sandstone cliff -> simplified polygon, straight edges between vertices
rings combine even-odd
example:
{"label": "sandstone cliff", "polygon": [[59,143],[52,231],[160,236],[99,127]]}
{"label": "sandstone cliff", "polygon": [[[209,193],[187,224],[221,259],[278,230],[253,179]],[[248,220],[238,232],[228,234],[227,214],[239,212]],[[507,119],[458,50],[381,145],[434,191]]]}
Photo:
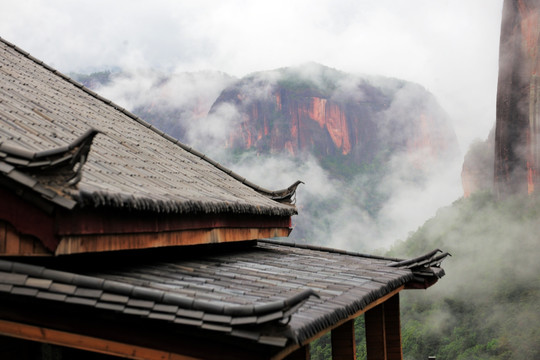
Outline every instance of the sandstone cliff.
{"label": "sandstone cliff", "polygon": [[539,78],[540,60],[538,55],[540,28],[540,3],[536,0],[505,0],[503,8],[503,15],[501,29],[499,64],[499,77],[497,93],[497,112],[495,142],[495,189],[499,195],[509,193],[533,193],[539,184],[540,154],[540,82]]}
{"label": "sandstone cliff", "polygon": [[391,79],[355,77],[317,64],[309,64],[298,68],[288,68],[253,74],[234,83],[222,92],[212,107],[211,114],[224,104],[232,104],[238,111],[240,118],[230,130],[226,146],[230,148],[250,149],[262,153],[275,153],[285,151],[293,156],[306,151],[321,159],[331,157],[344,159],[354,164],[370,163],[377,157],[403,152],[415,155],[412,166],[420,166],[428,160],[435,160],[457,153],[457,141],[444,113],[431,94],[418,85]]}

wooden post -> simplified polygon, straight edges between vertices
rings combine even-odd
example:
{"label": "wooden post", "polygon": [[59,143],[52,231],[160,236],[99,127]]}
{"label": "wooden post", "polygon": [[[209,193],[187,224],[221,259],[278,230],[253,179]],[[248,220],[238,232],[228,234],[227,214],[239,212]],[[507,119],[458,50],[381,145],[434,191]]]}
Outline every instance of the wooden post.
{"label": "wooden post", "polygon": [[396,294],[385,302],[371,309],[365,313],[366,338],[367,356],[367,360],[402,360],[401,335],[399,305],[399,294]]}
{"label": "wooden post", "polygon": [[356,355],[356,348],[354,328],[354,320],[349,320],[340,326],[332,330],[331,334],[332,354],[332,360],[354,360]]}
{"label": "wooden post", "polygon": [[401,337],[400,309],[399,302],[399,293],[389,299],[384,304],[384,311],[386,336],[386,344],[387,360],[403,360]]}
{"label": "wooden post", "polygon": [[365,315],[366,340],[367,360],[387,360],[386,347],[384,312],[384,302],[366,312]]}
{"label": "wooden post", "polygon": [[311,345],[307,344],[296,350],[290,354],[284,359],[288,360],[309,360],[310,358],[310,346]]}

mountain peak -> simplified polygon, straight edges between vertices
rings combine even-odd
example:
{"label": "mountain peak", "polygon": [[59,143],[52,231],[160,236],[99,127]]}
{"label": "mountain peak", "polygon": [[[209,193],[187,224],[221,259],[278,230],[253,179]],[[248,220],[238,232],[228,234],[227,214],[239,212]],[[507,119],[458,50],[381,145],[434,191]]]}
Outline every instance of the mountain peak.
{"label": "mountain peak", "polygon": [[209,112],[215,113],[226,104],[233,106],[239,113],[229,133],[226,147],[274,153],[285,151],[293,155],[308,152],[321,159],[327,156],[343,156],[357,166],[371,162],[382,154],[389,155],[396,151],[414,151],[421,150],[436,157],[457,152],[457,141],[444,113],[431,94],[419,85],[390,79],[368,78],[352,75],[315,63],[306,64],[250,74],[224,89]]}

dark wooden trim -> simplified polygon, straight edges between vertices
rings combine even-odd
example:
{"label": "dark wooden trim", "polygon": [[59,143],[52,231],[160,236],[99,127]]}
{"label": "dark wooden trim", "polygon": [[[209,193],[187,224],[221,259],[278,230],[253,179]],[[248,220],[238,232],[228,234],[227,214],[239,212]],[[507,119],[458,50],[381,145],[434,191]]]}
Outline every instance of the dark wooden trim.
{"label": "dark wooden trim", "polygon": [[401,337],[400,307],[399,300],[399,294],[396,295],[387,300],[384,304],[386,337],[387,359],[390,360],[403,360]]}
{"label": "dark wooden trim", "polygon": [[147,233],[114,234],[75,236],[67,236],[63,237],[55,253],[56,255],[95,252],[139,249],[148,248],[154,248],[172,246],[182,246],[231,242],[253,240],[265,238],[280,237],[287,237],[292,229],[289,228],[216,228],[212,229],[203,229]]}
{"label": "dark wooden trim", "polygon": [[384,316],[384,305],[382,304],[366,312],[364,316],[365,319],[367,360],[387,360],[386,345],[386,336]]}
{"label": "dark wooden trim", "polygon": [[290,354],[284,359],[288,360],[309,360],[310,358],[310,348],[309,344],[301,347]]}
{"label": "dark wooden trim", "polygon": [[132,359],[165,360],[196,360],[197,358],[132,344],[104,339],[51,329],[46,327],[42,327],[1,320],[0,318],[0,334],[7,336],[28,340],[73,348]]}
{"label": "dark wooden trim", "polygon": [[4,220],[14,226],[18,234],[22,234],[31,235],[39,239],[47,249],[54,251],[59,243],[59,239],[56,235],[55,226],[55,221],[53,215],[49,214],[23,199],[12,192],[0,187],[0,220]]}
{"label": "dark wooden trim", "polygon": [[332,330],[331,334],[332,356],[332,360],[354,360],[356,357],[356,349],[354,320],[349,320],[338,327]]}
{"label": "dark wooden trim", "polygon": [[102,209],[81,209],[73,211],[61,211],[57,217],[57,232],[60,236],[73,235],[89,235],[106,234],[166,232],[184,230],[220,228],[291,228],[291,216],[277,216],[242,214],[161,214],[153,212],[134,211],[104,208]]}
{"label": "dark wooden trim", "polygon": [[439,281],[438,277],[434,276],[428,277],[427,276],[423,278],[423,282],[417,281],[419,280],[414,280],[406,284],[406,285],[405,289],[410,290],[426,289],[432,286]]}
{"label": "dark wooden trim", "polygon": [[[40,301],[38,306],[32,301],[23,297],[11,296],[5,297],[0,294],[0,325],[0,335],[54,344],[97,352],[106,353],[106,346],[111,346],[118,351],[130,352],[135,350],[139,353],[159,351],[167,359],[247,360],[256,359],[269,359],[279,348],[243,339],[230,337],[223,333],[171,323],[90,308],[80,312],[80,307],[66,303],[60,304],[44,301]],[[130,358],[146,359],[147,357],[138,356]],[[120,356],[130,357],[127,353]],[[85,347],[79,346],[82,341]]]}
{"label": "dark wooden trim", "polygon": [[[67,210],[59,209],[51,213],[47,213],[14,193],[0,187],[0,220],[13,225],[15,234],[10,227],[8,232],[5,227],[0,228],[0,255],[30,255],[65,254],[98,251],[137,249],[152,247],[175,246],[240,241],[277,237],[287,237],[291,230],[291,217],[244,214],[158,214],[154,212],[132,211],[112,208]],[[46,252],[41,244],[45,245]]]}

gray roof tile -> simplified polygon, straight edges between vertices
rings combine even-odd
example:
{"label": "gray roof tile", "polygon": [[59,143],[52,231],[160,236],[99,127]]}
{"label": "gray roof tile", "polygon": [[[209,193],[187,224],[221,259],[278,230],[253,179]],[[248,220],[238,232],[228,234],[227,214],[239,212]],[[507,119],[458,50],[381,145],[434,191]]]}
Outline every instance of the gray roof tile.
{"label": "gray roof tile", "polygon": [[57,301],[62,301],[62,302],[66,300],[66,295],[62,294],[46,292],[41,291],[35,296],[40,299],[41,299]]}
{"label": "gray roof tile", "polygon": [[102,290],[91,289],[85,288],[77,288],[74,295],[85,298],[94,298],[99,299],[101,296],[103,292]]}
{"label": "gray roof tile", "polygon": [[125,314],[143,316],[147,316],[151,313],[150,312],[149,310],[145,310],[138,308],[126,307],[123,311]]}
{"label": "gray roof tile", "polygon": [[0,272],[0,283],[16,285],[24,285],[28,277],[29,276],[15,273]]}
{"label": "gray roof tile", "polygon": [[258,339],[260,343],[274,346],[279,347],[284,347],[286,344],[288,340],[286,337],[266,336],[262,336]]}
{"label": "gray roof tile", "polygon": [[[0,71],[0,153],[0,176],[5,176],[21,186],[32,188],[37,184],[53,188],[60,195],[52,201],[58,205],[73,209],[76,200],[82,206],[106,205],[164,212],[188,213],[193,211],[211,213],[220,212],[262,214],[289,216],[296,213],[296,207],[286,203],[298,184],[279,191],[270,191],[251,183],[235,173],[167,135],[125,110],[54,70],[0,38],[0,67],[9,71]],[[101,132],[91,140],[92,145],[81,174],[69,179],[79,183],[75,188],[70,181],[60,185],[46,177],[31,177],[26,173],[28,169],[71,163],[74,147],[81,146],[80,138],[91,128]]]}
{"label": "gray roof tile", "polygon": [[86,298],[75,296],[68,296],[65,300],[66,303],[70,303],[74,304],[90,306],[94,306],[97,304],[97,300],[93,299]]}
{"label": "gray roof tile", "polygon": [[97,302],[95,305],[96,308],[121,312],[125,310],[125,306],[121,304],[115,303],[101,302]]}
{"label": "gray roof tile", "polygon": [[38,293],[38,290],[36,289],[29,288],[25,287],[13,286],[11,290],[11,293],[15,295],[22,295],[35,297]]}
{"label": "gray roof tile", "polygon": [[157,304],[153,306],[153,311],[167,313],[172,313],[174,314],[178,312],[178,306],[168,305],[161,304]]}
{"label": "gray roof tile", "polygon": [[[0,283],[0,292],[9,293],[12,291],[13,285]],[[0,277],[2,276],[0,273]]]}
{"label": "gray roof tile", "polygon": [[28,287],[44,289],[49,289],[52,284],[52,281],[47,279],[31,278],[27,278],[24,285]]}
{"label": "gray roof tile", "polygon": [[[389,267],[396,259],[377,258],[325,249],[320,250],[304,246],[294,246],[265,241],[256,246],[223,252],[206,251],[203,257],[186,259],[164,251],[119,262],[100,260],[100,254],[92,254],[93,261],[79,264],[74,274],[57,270],[64,268],[61,258],[51,259],[46,267],[0,260],[0,292],[20,295],[31,301],[46,300],[50,302],[69,303],[83,307],[94,307],[102,311],[113,311],[155,321],[163,321],[204,330],[221,332],[231,336],[249,339],[273,346],[283,346],[287,341],[300,342],[357,312],[373,301],[416,278],[420,273],[407,268]],[[423,268],[424,276],[440,276],[439,268]],[[286,322],[290,319],[288,325],[271,326],[279,322]],[[269,275],[276,281],[264,281]],[[96,260],[100,264],[98,273],[95,267]]]}
{"label": "gray roof tile", "polygon": [[154,319],[169,321],[173,321],[177,318],[174,315],[170,314],[159,313],[151,312],[148,316],[149,318]]}
{"label": "gray roof tile", "polygon": [[127,304],[128,306],[140,308],[151,309],[153,308],[155,304],[153,301],[149,301],[136,299],[130,299]]}
{"label": "gray roof tile", "polygon": [[282,319],[284,315],[283,311],[279,311],[260,316],[257,316],[257,323],[260,324]]}
{"label": "gray roof tile", "polygon": [[221,323],[230,324],[232,320],[231,316],[222,315],[210,314],[205,314],[202,319],[204,322]]}
{"label": "gray roof tile", "polygon": [[224,325],[216,324],[212,324],[204,323],[204,321],[201,327],[202,329],[214,331],[226,332],[228,333],[232,331],[232,327]]}
{"label": "gray roof tile", "polygon": [[100,301],[108,302],[125,304],[129,301],[129,297],[127,296],[120,295],[108,293],[103,293],[100,297]]}
{"label": "gray roof tile", "polygon": [[191,319],[187,318],[176,318],[174,321],[174,323],[196,327],[201,327],[203,324],[204,323],[200,320]]}

